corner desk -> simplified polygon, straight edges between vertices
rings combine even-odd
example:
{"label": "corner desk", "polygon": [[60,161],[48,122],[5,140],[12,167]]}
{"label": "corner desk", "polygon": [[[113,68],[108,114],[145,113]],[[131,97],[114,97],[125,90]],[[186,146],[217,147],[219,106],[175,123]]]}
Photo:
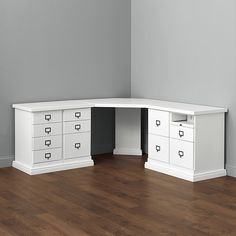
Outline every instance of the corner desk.
{"label": "corner desk", "polygon": [[113,153],[119,155],[142,155],[141,144],[141,109],[144,108],[148,109],[148,159],[144,166],[146,168],[180,178],[193,182],[227,175],[224,164],[224,146],[225,142],[224,133],[226,108],[206,106],[147,99],[123,98],[106,98],[103,99],[72,100],[34,103],[14,104],[15,114],[15,161],[13,161],[13,167],[31,175],[84,167],[93,166],[94,163],[91,157],[91,109],[94,107],[100,107],[115,108],[115,148]]}

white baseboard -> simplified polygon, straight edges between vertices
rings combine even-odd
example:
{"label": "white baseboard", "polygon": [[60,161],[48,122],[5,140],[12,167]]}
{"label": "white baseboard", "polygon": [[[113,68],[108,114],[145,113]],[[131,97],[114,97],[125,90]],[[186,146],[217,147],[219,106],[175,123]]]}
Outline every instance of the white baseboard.
{"label": "white baseboard", "polygon": [[236,177],[236,166],[230,165],[226,165],[226,167],[227,175],[232,177]]}
{"label": "white baseboard", "polygon": [[142,150],[137,148],[138,149],[126,148],[116,148],[113,150],[113,154],[116,155],[130,155],[141,156],[142,154]]}
{"label": "white baseboard", "polygon": [[206,171],[208,172],[196,173],[194,175],[194,182],[210,179],[226,176],[227,174],[225,169],[218,169],[220,170]]}
{"label": "white baseboard", "polygon": [[219,177],[226,176],[226,170],[224,169],[217,170],[204,172],[200,173],[194,173],[194,171],[189,170],[185,170],[185,169],[172,166],[163,165],[158,162],[149,160],[149,161],[145,163],[145,168],[160,172],[168,175],[176,177],[193,182],[195,182],[210,179]]}
{"label": "white baseboard", "polygon": [[190,171],[185,171],[176,169],[169,166],[163,165],[155,161],[147,160],[149,161],[145,163],[145,168],[156,171],[162,173],[172,176],[187,180],[193,182],[193,173]]}
{"label": "white baseboard", "polygon": [[60,171],[72,169],[86,167],[93,166],[94,164],[93,160],[89,159],[87,160],[80,161],[76,160],[75,161],[71,160],[69,162],[51,163],[50,163],[46,165],[45,164],[41,165],[36,165],[32,167],[16,161],[13,161],[13,167],[22,171],[30,175],[33,175],[47,173],[58,171]]}
{"label": "white baseboard", "polygon": [[12,165],[13,159],[14,161],[14,156],[13,155],[11,156],[0,156],[0,168],[9,167],[13,166]]}

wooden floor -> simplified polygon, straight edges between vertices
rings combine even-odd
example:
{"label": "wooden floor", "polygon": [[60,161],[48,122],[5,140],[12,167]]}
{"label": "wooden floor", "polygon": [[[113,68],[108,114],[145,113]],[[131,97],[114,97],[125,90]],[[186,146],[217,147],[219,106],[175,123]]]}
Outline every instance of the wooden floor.
{"label": "wooden floor", "polygon": [[227,177],[195,183],[189,182],[148,170],[143,169],[144,158],[121,156],[102,155],[95,158],[96,165],[92,167],[53,173],[34,176],[30,176],[12,168],[0,169],[0,235],[27,235],[31,236],[44,235],[48,236],[59,235],[79,236],[88,235],[102,236],[111,235],[133,235],[137,236],[166,235],[222,235],[236,235],[236,179]]}

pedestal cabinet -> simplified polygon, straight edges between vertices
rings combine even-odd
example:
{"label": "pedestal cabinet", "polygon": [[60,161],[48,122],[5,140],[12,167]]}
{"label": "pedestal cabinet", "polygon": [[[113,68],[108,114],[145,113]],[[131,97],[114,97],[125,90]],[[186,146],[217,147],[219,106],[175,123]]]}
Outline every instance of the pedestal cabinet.
{"label": "pedestal cabinet", "polygon": [[227,175],[224,166],[224,113],[209,114],[197,115],[195,116],[151,109],[149,109],[148,116],[149,133],[148,136],[149,141],[148,148],[148,160],[144,167],[191,181],[196,181],[218,177]]}
{"label": "pedestal cabinet", "polygon": [[37,174],[49,172],[69,169],[88,166],[92,166],[94,164],[91,158],[91,108],[83,108],[79,109],[57,110],[38,112],[31,112],[15,109],[15,161],[13,162],[13,166],[29,174]]}

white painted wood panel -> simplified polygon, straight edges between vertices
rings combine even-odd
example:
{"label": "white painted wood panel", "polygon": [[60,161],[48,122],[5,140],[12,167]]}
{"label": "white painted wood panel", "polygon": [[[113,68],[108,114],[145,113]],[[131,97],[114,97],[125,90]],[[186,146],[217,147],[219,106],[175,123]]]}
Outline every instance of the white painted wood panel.
{"label": "white painted wood panel", "polygon": [[49,136],[62,135],[62,123],[60,122],[61,123],[57,123],[41,124],[33,125],[33,132],[32,136],[35,137]]}
{"label": "white painted wood panel", "polygon": [[62,132],[65,134],[75,133],[88,132],[91,130],[91,120],[83,120],[85,121],[80,121],[64,122],[63,125],[64,123],[63,127],[64,131]]}
{"label": "white painted wood panel", "polygon": [[194,147],[192,142],[188,142],[174,139],[170,139],[170,162],[171,164],[186,168],[194,170],[194,151],[193,149]]}
{"label": "white painted wood panel", "polygon": [[195,117],[195,122],[196,126],[195,131],[195,155],[196,169],[198,172],[207,170],[210,171],[218,169],[219,170],[225,169],[224,164],[225,138],[224,140],[225,130],[225,124],[224,120],[225,118],[223,112],[218,114],[209,114]]}
{"label": "white painted wood panel", "polygon": [[39,150],[46,149],[57,148],[62,147],[62,135],[57,135],[59,136],[42,137],[33,138],[33,141],[32,150]]}
{"label": "white painted wood panel", "polygon": [[69,121],[86,120],[91,119],[91,109],[89,108],[85,108],[83,109],[79,109],[65,110],[63,114],[63,121]]}
{"label": "white painted wood panel", "polygon": [[169,112],[161,111],[157,110],[149,109],[148,116],[148,127],[149,133],[160,135],[164,136],[169,137],[169,116],[170,118]]}
{"label": "white painted wood panel", "polygon": [[71,134],[65,134],[64,137],[64,148],[63,146],[64,154],[64,159],[77,158],[77,157],[90,156],[91,151],[90,136],[90,132],[85,132],[87,133]]}
{"label": "white painted wood panel", "polygon": [[120,155],[142,155],[141,144],[141,109],[125,108],[116,108],[115,113],[115,149],[113,150],[113,154]]}
{"label": "white painted wood panel", "polygon": [[188,141],[193,142],[194,140],[194,129],[192,128],[183,127],[183,126],[170,125],[170,137],[173,138],[185,141]]}
{"label": "white painted wood panel", "polygon": [[55,161],[61,160],[62,158],[62,148],[55,148],[57,149],[43,150],[33,151],[33,161],[35,164],[40,163]]}
{"label": "white painted wood panel", "polygon": [[62,111],[46,111],[41,112],[37,112],[33,113],[33,124],[45,124],[58,122],[62,122]]}
{"label": "white painted wood panel", "polygon": [[227,108],[206,106],[200,105],[182,103],[165,101],[148,99],[128,98],[107,98],[105,99],[97,99],[77,100],[59,101],[51,102],[31,103],[17,104],[13,104],[13,108],[19,109],[31,112],[54,110],[59,110],[76,109],[84,107],[110,107],[131,108],[145,108],[173,112],[192,115],[198,115],[216,113],[222,113],[227,112]]}
{"label": "white painted wood panel", "polygon": [[15,112],[15,160],[23,164],[31,165],[33,164],[32,155],[32,120],[33,116],[32,113],[21,110],[16,109]]}
{"label": "white painted wood panel", "polygon": [[169,163],[169,138],[156,135],[149,134],[149,140],[148,151],[149,155],[148,158],[161,161]]}

